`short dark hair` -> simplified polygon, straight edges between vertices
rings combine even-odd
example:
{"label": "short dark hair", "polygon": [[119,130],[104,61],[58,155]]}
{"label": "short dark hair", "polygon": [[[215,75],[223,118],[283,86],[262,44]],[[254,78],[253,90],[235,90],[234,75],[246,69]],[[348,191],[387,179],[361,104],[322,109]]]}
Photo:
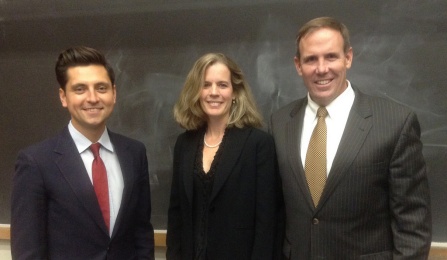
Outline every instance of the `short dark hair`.
{"label": "short dark hair", "polygon": [[112,68],[108,63],[103,54],[97,50],[89,47],[82,46],[78,46],[69,48],[60,53],[56,63],[55,69],[57,80],[61,88],[65,91],[65,87],[68,80],[67,75],[67,70],[71,67],[81,66],[96,65],[100,65],[104,66],[113,86],[115,81],[115,76],[114,72]]}
{"label": "short dark hair", "polygon": [[319,17],[309,21],[299,29],[296,39],[296,49],[297,47],[296,56],[297,58],[301,58],[300,57],[299,45],[302,38],[316,30],[322,28],[329,28],[338,31],[342,36],[344,43],[343,49],[346,54],[351,47],[349,36],[349,32],[347,28],[344,24],[337,20],[331,17]]}

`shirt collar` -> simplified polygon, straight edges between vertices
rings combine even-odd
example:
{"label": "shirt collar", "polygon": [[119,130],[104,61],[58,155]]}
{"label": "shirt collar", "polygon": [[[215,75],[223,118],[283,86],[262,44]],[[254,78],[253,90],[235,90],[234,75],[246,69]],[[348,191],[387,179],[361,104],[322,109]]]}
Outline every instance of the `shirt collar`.
{"label": "shirt collar", "polygon": [[[92,142],[76,129],[73,125],[71,121],[69,122],[68,129],[70,134],[74,141],[79,153],[81,153],[88,149],[92,143]],[[114,150],[108,134],[107,128],[106,127],[103,133],[98,141],[101,145],[103,147],[111,152],[115,151]]]}
{"label": "shirt collar", "polygon": [[[328,112],[328,117],[336,119],[337,117],[342,115],[343,111],[348,111],[350,110],[345,108],[350,108],[354,100],[355,96],[354,90],[352,88],[350,81],[347,80],[348,85],[346,89],[335,99],[329,104],[326,108]],[[316,116],[319,105],[311,99],[309,93],[308,94],[308,105],[309,107],[311,112]]]}

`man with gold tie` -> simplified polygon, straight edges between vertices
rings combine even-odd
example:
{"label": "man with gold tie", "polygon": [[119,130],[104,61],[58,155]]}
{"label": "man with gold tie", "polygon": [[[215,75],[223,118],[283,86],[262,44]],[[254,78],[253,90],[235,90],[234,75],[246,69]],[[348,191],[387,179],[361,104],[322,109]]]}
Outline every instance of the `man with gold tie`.
{"label": "man with gold tie", "polygon": [[410,109],[386,99],[366,95],[347,80],[347,72],[353,61],[353,51],[349,41],[349,34],[346,26],[333,18],[321,17],[307,22],[299,31],[296,41],[297,51],[294,59],[297,72],[301,76],[308,91],[307,97],[294,101],[273,114],[271,120],[271,131],[275,139],[286,211],[283,252],[285,259],[426,259],[430,248],[431,232],[430,197],[420,137],[420,127],[416,116]]}

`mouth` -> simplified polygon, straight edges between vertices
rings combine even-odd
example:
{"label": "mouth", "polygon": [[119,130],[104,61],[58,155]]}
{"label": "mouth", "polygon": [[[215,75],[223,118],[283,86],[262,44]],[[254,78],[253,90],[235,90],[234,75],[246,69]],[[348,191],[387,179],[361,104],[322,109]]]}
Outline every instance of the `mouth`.
{"label": "mouth", "polygon": [[93,112],[91,113],[96,112],[98,112],[103,109],[99,107],[94,107],[96,108],[84,108],[84,110],[88,112]]}
{"label": "mouth", "polygon": [[221,105],[222,103],[223,102],[213,101],[207,101],[208,104],[212,107],[217,107]]}
{"label": "mouth", "polygon": [[326,79],[324,80],[319,80],[314,82],[318,85],[325,85],[329,84],[332,80],[333,79]]}

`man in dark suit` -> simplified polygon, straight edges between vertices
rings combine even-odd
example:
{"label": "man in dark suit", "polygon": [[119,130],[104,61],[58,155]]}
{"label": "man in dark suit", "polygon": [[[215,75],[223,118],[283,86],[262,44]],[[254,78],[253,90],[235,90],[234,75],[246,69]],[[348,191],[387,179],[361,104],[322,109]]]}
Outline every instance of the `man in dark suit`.
{"label": "man in dark suit", "polygon": [[[406,107],[384,99],[363,94],[346,79],[347,70],[351,67],[353,56],[347,28],[335,19],[324,17],[309,21],[298,32],[295,66],[308,91],[308,96],[284,107],[272,115],[271,130],[275,140],[284,195],[286,215],[283,254],[288,259],[426,259],[430,248],[431,236],[431,224],[429,191],[420,138],[420,127],[415,114]],[[321,125],[316,118],[317,110],[328,112],[321,114]],[[314,135],[317,144],[322,144],[323,151],[314,145]],[[318,124],[319,137],[313,133]],[[318,150],[318,155],[313,153],[314,148]]]}
{"label": "man in dark suit", "polygon": [[[56,64],[56,74],[60,86],[59,93],[62,106],[67,108],[71,115],[71,121],[59,135],[29,147],[19,153],[12,188],[11,250],[13,259],[99,259],[154,259],[154,246],[153,229],[150,220],[151,211],[148,166],[145,147],[142,143],[112,132],[106,128],[106,121],[112,112],[116,99],[116,90],[113,71],[101,53],[88,47],[73,47],[61,53]],[[99,156],[95,150],[91,146],[99,148]]]}

